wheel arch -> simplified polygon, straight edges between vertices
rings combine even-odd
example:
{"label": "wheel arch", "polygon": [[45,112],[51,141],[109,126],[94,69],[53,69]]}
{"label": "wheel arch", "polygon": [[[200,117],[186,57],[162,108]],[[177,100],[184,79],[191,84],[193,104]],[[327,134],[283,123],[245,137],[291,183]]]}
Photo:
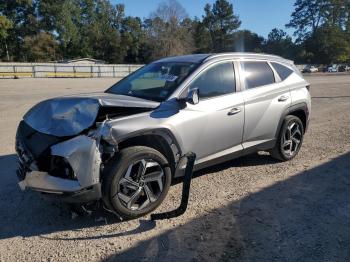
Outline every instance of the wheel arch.
{"label": "wheel arch", "polygon": [[307,116],[304,110],[302,109],[298,109],[296,110],[291,112],[290,111],[288,115],[292,115],[298,117],[301,121],[303,125],[304,134],[306,132],[307,126]]}
{"label": "wheel arch", "polygon": [[158,151],[164,155],[168,159],[172,173],[174,174],[177,164],[182,154],[181,149],[177,141],[170,131],[165,129],[153,129],[155,130],[140,131],[142,132],[135,133],[119,142],[118,147],[119,150],[132,146],[146,146],[154,149]]}
{"label": "wheel arch", "polygon": [[291,115],[298,117],[302,122],[304,130],[304,134],[305,133],[308,127],[308,125],[309,111],[306,103],[304,101],[303,103],[299,103],[287,108],[281,116],[275,136],[277,140],[281,128],[283,123],[286,116]]}

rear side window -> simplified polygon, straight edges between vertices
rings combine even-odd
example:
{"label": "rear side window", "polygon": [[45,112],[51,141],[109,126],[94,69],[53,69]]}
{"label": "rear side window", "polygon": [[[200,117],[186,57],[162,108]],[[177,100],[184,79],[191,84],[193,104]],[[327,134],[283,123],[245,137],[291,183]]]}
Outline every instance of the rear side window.
{"label": "rear side window", "polygon": [[271,63],[274,68],[280,77],[282,81],[283,81],[290,76],[293,72],[293,70],[285,66],[278,63],[275,63],[273,62]]}
{"label": "rear side window", "polygon": [[275,80],[274,75],[272,70],[267,62],[252,62],[248,61],[246,62],[242,62],[241,64],[244,72],[244,76],[247,90],[248,89],[255,88],[261,86],[267,85],[275,83]]}
{"label": "rear side window", "polygon": [[199,98],[209,98],[213,97],[227,94],[235,92],[235,79],[233,63],[231,62],[227,62],[215,65],[204,72],[190,85],[190,89],[197,88],[199,89]]}

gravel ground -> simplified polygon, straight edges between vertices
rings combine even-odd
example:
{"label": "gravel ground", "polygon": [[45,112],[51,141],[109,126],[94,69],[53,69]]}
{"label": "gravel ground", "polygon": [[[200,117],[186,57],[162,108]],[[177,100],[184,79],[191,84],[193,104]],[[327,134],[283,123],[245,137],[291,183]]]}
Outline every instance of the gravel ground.
{"label": "gravel ground", "polygon": [[[309,76],[313,103],[311,123],[300,154],[291,162],[281,163],[274,161],[265,153],[259,153],[225,163],[197,173],[193,181],[188,211],[182,217],[152,223],[148,217],[133,221],[119,222],[107,213],[97,212],[85,217],[74,217],[64,204],[48,200],[34,192],[21,192],[18,186],[15,171],[14,139],[16,127],[22,116],[32,105],[41,100],[62,94],[97,91],[103,90],[116,80],[110,79],[38,79],[0,80],[0,206],[0,261],[202,261],[350,261],[350,75],[335,76]],[[181,188],[181,183],[172,187],[165,201],[158,211],[173,209],[179,203],[178,198]]]}

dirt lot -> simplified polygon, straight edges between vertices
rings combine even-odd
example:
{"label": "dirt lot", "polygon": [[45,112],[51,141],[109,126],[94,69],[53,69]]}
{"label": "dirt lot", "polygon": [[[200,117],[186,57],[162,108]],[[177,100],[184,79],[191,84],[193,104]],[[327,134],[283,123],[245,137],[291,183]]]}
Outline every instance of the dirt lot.
{"label": "dirt lot", "polygon": [[[21,192],[18,186],[15,171],[14,139],[16,127],[23,114],[35,103],[43,99],[63,94],[104,90],[114,79],[56,79],[0,80],[0,261],[178,261],[350,261],[350,75],[338,76],[307,76],[312,85],[313,106],[311,124],[299,156],[289,163],[274,162],[267,154],[261,153],[235,160],[197,173],[192,185],[189,208],[186,214],[179,218],[153,223],[147,217],[137,220],[119,223],[112,217],[103,213],[97,213],[90,216],[73,218],[64,204],[46,200],[40,195],[33,192]],[[176,205],[181,188],[179,184],[172,187],[161,210],[172,209]]]}

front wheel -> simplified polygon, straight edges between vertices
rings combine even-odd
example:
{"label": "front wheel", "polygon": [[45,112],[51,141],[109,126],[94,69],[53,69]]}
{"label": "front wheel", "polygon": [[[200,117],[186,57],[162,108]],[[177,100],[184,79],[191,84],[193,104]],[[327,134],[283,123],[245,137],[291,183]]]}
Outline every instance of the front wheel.
{"label": "front wheel", "polygon": [[143,216],[152,211],[160,205],[164,199],[167,193],[171,183],[171,170],[168,161],[161,153],[154,149],[142,146],[136,146],[123,149],[112,159],[108,162],[103,172],[102,179],[103,200],[107,207],[118,214],[124,219],[131,219]]}
{"label": "front wheel", "polygon": [[293,159],[298,153],[301,147],[303,140],[304,130],[303,125],[301,121],[298,117],[292,115],[288,115],[284,120],[283,124],[280,131],[276,145],[270,152],[272,157],[283,161],[287,161]]}

